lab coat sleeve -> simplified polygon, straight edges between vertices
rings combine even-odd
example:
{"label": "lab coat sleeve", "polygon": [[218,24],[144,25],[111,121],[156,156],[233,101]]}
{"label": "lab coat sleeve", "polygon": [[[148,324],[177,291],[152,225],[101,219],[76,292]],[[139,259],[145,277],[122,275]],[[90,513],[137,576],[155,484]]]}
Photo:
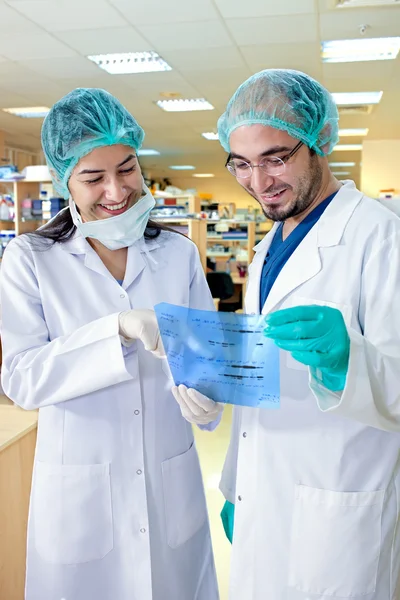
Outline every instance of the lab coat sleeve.
{"label": "lab coat sleeve", "polygon": [[233,409],[232,419],[231,434],[227,453],[222,473],[220,484],[220,489],[226,500],[227,500],[233,504],[235,503],[237,469],[239,445],[239,439],[241,427],[241,415],[242,407],[235,406]]}
{"label": "lab coat sleeve", "polygon": [[400,241],[400,233],[392,235],[383,242],[368,261],[363,269],[360,301],[359,318],[362,334],[353,328],[348,329],[350,340],[350,357],[345,389],[340,393],[331,392],[311,377],[310,385],[321,411],[330,411],[382,430],[400,432]]}
{"label": "lab coat sleeve", "polygon": [[73,399],[133,378],[126,369],[119,333],[118,313],[91,322],[66,335],[51,340],[44,316],[40,292],[40,286],[36,276],[32,252],[27,244],[17,243],[17,238],[6,251],[2,262],[1,273],[2,348],[3,352],[2,377],[2,386],[6,395],[24,409],[35,409]]}
{"label": "lab coat sleeve", "polygon": [[[193,243],[192,254],[192,279],[190,285],[189,307],[194,309],[203,310],[215,311],[215,307],[209,287],[201,263],[197,247]],[[214,431],[219,424],[223,413],[220,413],[217,419],[206,425],[197,425],[201,430]]]}

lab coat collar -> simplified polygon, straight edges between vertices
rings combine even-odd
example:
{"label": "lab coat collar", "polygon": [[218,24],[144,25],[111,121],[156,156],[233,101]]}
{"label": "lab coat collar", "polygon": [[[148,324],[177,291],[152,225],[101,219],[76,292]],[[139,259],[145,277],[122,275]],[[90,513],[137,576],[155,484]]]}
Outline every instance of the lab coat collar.
{"label": "lab coat collar", "polygon": [[[339,245],[348,222],[363,196],[361,192],[356,189],[354,182],[346,180],[321,217],[316,226],[312,228],[285,265],[274,284],[262,309],[263,314],[271,312],[284,298],[298,287],[316,275],[322,267],[319,248]],[[255,256],[249,270],[249,282],[246,297],[246,308],[248,312],[258,313],[260,309],[259,301],[260,287],[260,282],[264,260],[276,231],[278,224],[277,222],[272,229],[255,248]]]}
{"label": "lab coat collar", "polygon": [[[146,266],[155,271],[165,265],[165,261],[157,261],[150,256],[152,252],[163,245],[163,241],[158,239],[145,241],[143,237],[142,238],[128,248],[128,255],[125,276],[123,283],[124,289],[127,289],[140,274]],[[77,229],[70,240],[61,244],[61,248],[68,253],[78,255],[84,255],[85,266],[94,271],[109,278],[114,279],[98,255]]]}

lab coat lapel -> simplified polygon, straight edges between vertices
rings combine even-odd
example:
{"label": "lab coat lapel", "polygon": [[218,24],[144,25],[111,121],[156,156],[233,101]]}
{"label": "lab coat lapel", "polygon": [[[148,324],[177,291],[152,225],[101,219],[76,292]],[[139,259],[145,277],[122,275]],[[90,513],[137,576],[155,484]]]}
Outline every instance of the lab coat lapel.
{"label": "lab coat lapel", "polygon": [[[276,280],[262,309],[262,313],[266,314],[272,311],[294,290],[318,274],[322,267],[320,248],[335,246],[340,243],[345,229],[350,218],[363,196],[355,187],[353,181],[346,181],[339,191],[318,222],[307,235],[284,266],[281,272]],[[266,251],[261,253],[261,259],[257,269],[257,284],[253,282],[257,303],[258,303],[261,273]],[[273,237],[267,245],[268,249]],[[275,234],[273,229],[270,234]]]}
{"label": "lab coat lapel", "polygon": [[81,255],[83,256],[83,260],[86,267],[108,278],[113,278],[111,274],[106,267],[98,255],[77,229],[71,239],[61,245],[62,249],[70,254]]}
{"label": "lab coat lapel", "polygon": [[[128,248],[128,254],[127,263],[123,286],[126,289],[137,279],[145,267],[149,267],[153,270],[158,269],[162,264],[150,259],[151,253],[155,249],[160,245],[157,240],[145,242],[143,238]],[[68,241],[62,244],[63,249],[71,254],[82,255],[86,267],[106,277],[113,279],[111,274],[106,267],[98,255],[91,247],[83,236],[77,230],[73,237]]]}
{"label": "lab coat lapel", "polygon": [[260,303],[259,299],[260,295],[260,284],[262,271],[265,257],[273,240],[278,224],[274,224],[273,228],[269,231],[262,241],[254,247],[255,255],[252,262],[249,267],[249,275],[245,302],[246,312],[252,314],[258,314],[260,311]]}
{"label": "lab coat lapel", "polygon": [[317,229],[314,227],[307,235],[286,263],[275,282],[262,309],[263,314],[271,312],[288,294],[307,281],[316,275],[321,269],[322,264],[319,252]]}
{"label": "lab coat lapel", "polygon": [[126,289],[136,281],[144,269],[149,269],[154,273],[156,272],[166,264],[166,261],[158,256],[156,261],[154,250],[160,247],[160,243],[158,239],[145,241],[143,238],[128,248],[128,256],[125,277],[123,283],[124,290]]}

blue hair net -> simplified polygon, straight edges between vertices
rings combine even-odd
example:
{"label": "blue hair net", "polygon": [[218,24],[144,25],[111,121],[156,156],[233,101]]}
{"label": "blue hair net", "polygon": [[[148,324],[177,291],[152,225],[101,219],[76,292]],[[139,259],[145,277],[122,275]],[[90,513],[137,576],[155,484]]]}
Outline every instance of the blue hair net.
{"label": "blue hair net", "polygon": [[82,157],[88,154],[95,148],[119,144],[123,144],[138,150],[141,146],[144,136],[144,131],[123,105],[113,96],[105,90],[94,88],[78,88],[66,95],[53,106],[44,120],[41,136],[43,149],[56,191],[65,198],[69,198],[68,182],[73,169]]}
{"label": "blue hair net", "polygon": [[319,83],[309,76],[299,71],[282,69],[267,69],[252,76],[238,88],[228,103],[225,113],[221,116],[218,122],[218,130],[220,143],[226,151],[230,151],[230,136],[235,129],[244,125],[261,124],[285,131],[295,138],[300,140],[319,155],[324,156],[330,154],[338,140],[338,110],[331,94]]}

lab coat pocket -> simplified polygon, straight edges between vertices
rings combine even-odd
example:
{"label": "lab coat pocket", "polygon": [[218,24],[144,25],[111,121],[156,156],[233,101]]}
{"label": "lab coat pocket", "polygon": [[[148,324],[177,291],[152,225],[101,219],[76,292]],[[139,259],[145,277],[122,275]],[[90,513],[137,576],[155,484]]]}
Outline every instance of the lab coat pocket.
{"label": "lab coat pocket", "polygon": [[162,471],[165,511],[167,541],[169,546],[174,549],[182,545],[196,534],[206,521],[207,515],[206,504],[199,462],[194,442],[189,450],[182,454],[162,462]]}
{"label": "lab coat pocket", "polygon": [[384,491],[362,492],[335,492],[297,485],[295,493],[290,559],[289,586],[305,593],[332,598],[341,598],[356,597],[375,593],[381,542],[381,521],[384,495]]}
{"label": "lab coat pocket", "polygon": [[47,562],[57,564],[77,564],[103,559],[113,548],[113,528],[111,494],[110,467],[109,463],[90,465],[54,465],[36,461],[35,468],[33,498],[33,513],[35,544],[39,555]]}

